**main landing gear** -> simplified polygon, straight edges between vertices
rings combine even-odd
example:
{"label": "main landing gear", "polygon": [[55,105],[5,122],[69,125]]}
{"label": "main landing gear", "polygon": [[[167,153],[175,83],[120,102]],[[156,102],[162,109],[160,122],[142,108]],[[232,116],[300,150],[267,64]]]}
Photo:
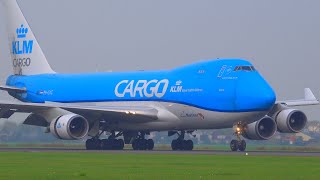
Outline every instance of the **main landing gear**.
{"label": "main landing gear", "polygon": [[102,132],[97,136],[91,139],[88,139],[86,142],[86,149],[89,150],[123,150],[124,146],[124,141],[121,139],[115,139],[118,138],[120,136],[122,136],[122,132],[120,132],[117,134],[113,131],[111,135],[107,138],[109,139],[103,139],[101,140],[99,139],[100,135],[104,132]]}
{"label": "main landing gear", "polygon": [[133,140],[132,145],[133,150],[153,150],[154,146],[154,141],[151,139],[145,139],[145,137],[146,133],[142,132],[140,132],[136,139]]}
{"label": "main landing gear", "polygon": [[174,140],[173,139],[171,145],[172,149],[173,150],[185,150],[189,151],[193,150],[193,141],[191,140],[184,140],[185,132],[186,131],[182,131],[179,133],[180,132],[176,132],[174,133],[178,134],[178,138]]}
{"label": "main landing gear", "polygon": [[101,149],[101,145],[99,144],[101,144],[101,140],[97,138],[93,138],[91,139],[87,139],[86,144],[86,149],[89,150],[99,150]]}
{"label": "main landing gear", "polygon": [[108,139],[102,139],[101,142],[101,149],[106,150],[123,150],[124,146],[124,140],[120,139],[116,139],[117,137],[122,136],[122,132],[120,132],[117,134],[116,135],[114,131],[113,131],[111,135],[110,135]]}
{"label": "main landing gear", "polygon": [[237,123],[239,124],[235,125],[233,129],[234,129],[234,134],[237,138],[237,140],[233,139],[232,141],[231,139],[230,145],[230,149],[233,151],[245,151],[246,147],[246,141],[241,139],[241,137],[243,130],[243,126],[242,128],[241,123]]}

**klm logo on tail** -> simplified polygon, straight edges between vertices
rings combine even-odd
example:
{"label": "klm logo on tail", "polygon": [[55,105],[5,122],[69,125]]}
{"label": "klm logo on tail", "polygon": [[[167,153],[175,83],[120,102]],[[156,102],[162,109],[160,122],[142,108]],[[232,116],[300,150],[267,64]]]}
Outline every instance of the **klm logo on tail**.
{"label": "klm logo on tail", "polygon": [[21,27],[16,29],[17,39],[19,40],[14,40],[12,43],[12,53],[15,54],[19,55],[26,54],[31,54],[33,49],[33,40],[26,40],[27,34],[29,31],[29,29],[28,28],[24,28],[24,26],[25,25],[21,24]]}

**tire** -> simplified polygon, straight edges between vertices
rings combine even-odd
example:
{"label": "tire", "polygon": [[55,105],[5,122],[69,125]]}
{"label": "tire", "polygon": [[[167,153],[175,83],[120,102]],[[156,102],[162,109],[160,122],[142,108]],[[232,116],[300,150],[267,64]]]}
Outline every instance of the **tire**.
{"label": "tire", "polygon": [[97,150],[101,150],[101,140],[100,139],[96,139],[95,141],[94,139],[94,149]]}
{"label": "tire", "polygon": [[186,150],[192,151],[194,147],[193,142],[192,140],[187,140],[186,144],[187,148]]}
{"label": "tire", "polygon": [[117,150],[119,146],[118,141],[117,139],[110,139],[109,142],[110,140],[111,148],[109,149],[116,150]]}
{"label": "tire", "polygon": [[154,146],[154,141],[152,139],[148,139],[147,142],[147,148],[145,149],[149,150],[153,150]]}
{"label": "tire", "polygon": [[184,150],[183,147],[184,142],[183,144],[184,141],[183,140],[177,140],[176,144],[177,146],[177,150]]}
{"label": "tire", "polygon": [[132,146],[133,150],[138,150],[139,144],[138,140],[139,141],[140,140],[136,139],[134,141],[133,139]]}
{"label": "tire", "polygon": [[182,140],[181,142],[181,146],[180,144],[181,148],[179,149],[184,150],[188,150],[188,147],[187,140]]}
{"label": "tire", "polygon": [[245,140],[242,140],[238,142],[238,149],[241,151],[245,151],[246,147],[246,143]]}
{"label": "tire", "polygon": [[147,148],[147,140],[146,139],[142,139],[140,140],[139,141],[139,150],[146,150]]}
{"label": "tire", "polygon": [[177,149],[178,151],[178,147],[177,143],[178,145],[177,141],[179,140],[172,140],[171,146],[172,150],[176,151]]}
{"label": "tire", "polygon": [[102,139],[101,142],[101,148],[104,150],[110,150],[111,148],[110,141],[107,139]]}
{"label": "tire", "polygon": [[117,142],[118,146],[118,150],[123,150],[124,148],[124,141],[122,139],[118,139]]}
{"label": "tire", "polygon": [[89,150],[100,150],[101,148],[101,140],[99,139],[88,139],[86,142],[86,149]]}
{"label": "tire", "polygon": [[93,150],[93,140],[91,139],[87,139],[86,142],[85,146],[86,144],[86,150]]}
{"label": "tire", "polygon": [[232,140],[230,143],[230,149],[233,151],[237,151],[238,149],[238,141],[236,140]]}

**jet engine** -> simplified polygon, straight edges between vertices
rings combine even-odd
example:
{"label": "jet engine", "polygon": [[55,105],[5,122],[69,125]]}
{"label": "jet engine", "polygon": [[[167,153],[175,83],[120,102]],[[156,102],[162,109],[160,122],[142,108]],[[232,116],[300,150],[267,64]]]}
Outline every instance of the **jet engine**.
{"label": "jet engine", "polygon": [[50,132],[55,136],[60,139],[69,140],[73,140],[80,139],[84,137],[88,134],[89,128],[89,122],[83,117],[79,115],[75,114],[68,114],[59,117],[51,122],[50,125]]}
{"label": "jet engine", "polygon": [[297,133],[301,131],[305,126],[307,122],[307,118],[305,114],[302,111],[294,109],[286,109],[281,111],[276,115],[275,119],[277,124],[277,128],[279,132],[284,133]]}
{"label": "jet engine", "polygon": [[242,136],[248,139],[255,140],[266,140],[272,137],[276,131],[277,129],[277,125],[274,120],[270,117],[269,116],[265,116],[265,117],[261,119],[258,121],[252,123],[245,126],[243,130]]}

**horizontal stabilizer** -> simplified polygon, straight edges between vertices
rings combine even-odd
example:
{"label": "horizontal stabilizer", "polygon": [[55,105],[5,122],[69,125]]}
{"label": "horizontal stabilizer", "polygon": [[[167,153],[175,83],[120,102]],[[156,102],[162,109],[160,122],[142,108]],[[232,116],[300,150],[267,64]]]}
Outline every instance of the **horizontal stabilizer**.
{"label": "horizontal stabilizer", "polygon": [[4,90],[5,91],[19,93],[23,93],[27,91],[26,88],[20,88],[8,86],[1,86],[0,84],[0,90]]}

